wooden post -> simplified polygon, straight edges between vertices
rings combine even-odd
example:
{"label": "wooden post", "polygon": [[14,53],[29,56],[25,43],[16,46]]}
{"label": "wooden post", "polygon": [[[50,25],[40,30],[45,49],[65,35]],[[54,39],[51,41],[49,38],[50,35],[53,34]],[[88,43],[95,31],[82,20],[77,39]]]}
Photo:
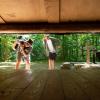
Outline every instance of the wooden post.
{"label": "wooden post", "polygon": [[88,41],[86,44],[86,60],[87,64],[90,64],[90,45]]}

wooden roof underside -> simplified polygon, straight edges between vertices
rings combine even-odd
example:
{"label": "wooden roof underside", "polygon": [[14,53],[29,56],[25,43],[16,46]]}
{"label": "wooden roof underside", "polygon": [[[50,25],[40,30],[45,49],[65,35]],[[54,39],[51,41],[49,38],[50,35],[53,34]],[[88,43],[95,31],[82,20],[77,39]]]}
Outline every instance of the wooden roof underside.
{"label": "wooden roof underside", "polygon": [[20,32],[18,33],[25,32],[25,33],[32,32],[30,33],[39,32],[54,32],[58,33],[63,32],[84,31],[100,31],[100,0],[0,0],[0,33],[5,32],[9,33],[14,32]]}

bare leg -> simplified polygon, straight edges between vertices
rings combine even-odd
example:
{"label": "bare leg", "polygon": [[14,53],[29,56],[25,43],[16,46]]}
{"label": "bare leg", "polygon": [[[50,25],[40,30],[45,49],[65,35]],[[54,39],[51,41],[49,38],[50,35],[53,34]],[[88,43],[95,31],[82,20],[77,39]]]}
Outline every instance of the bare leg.
{"label": "bare leg", "polygon": [[30,70],[30,63],[26,61],[26,65],[25,69],[28,70]]}
{"label": "bare leg", "polygon": [[16,69],[19,69],[19,64],[20,66],[21,61],[17,60],[16,63]]}
{"label": "bare leg", "polygon": [[52,66],[51,63],[51,59],[49,59],[48,62],[48,69],[51,70],[52,69],[51,66]]}
{"label": "bare leg", "polygon": [[52,70],[56,69],[55,68],[54,60],[52,60]]}
{"label": "bare leg", "polygon": [[25,59],[26,67],[25,69],[27,70],[30,70],[30,58],[28,56],[26,60]]}
{"label": "bare leg", "polygon": [[16,69],[19,69],[19,64],[20,66],[22,56],[20,52],[18,52],[17,57],[16,65]]}
{"label": "bare leg", "polygon": [[51,60],[51,69],[54,70],[55,69],[54,60]]}

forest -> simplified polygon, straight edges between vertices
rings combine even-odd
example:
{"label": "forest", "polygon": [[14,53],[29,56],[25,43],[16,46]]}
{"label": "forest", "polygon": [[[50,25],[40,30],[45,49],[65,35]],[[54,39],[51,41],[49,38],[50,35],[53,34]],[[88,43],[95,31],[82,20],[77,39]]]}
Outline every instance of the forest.
{"label": "forest", "polygon": [[[94,47],[97,53],[98,52],[100,51],[100,34],[98,33],[84,32],[86,33],[82,32],[81,33],[75,32],[77,33],[60,34],[50,34],[51,37],[55,37],[55,38],[59,39],[60,43],[59,45],[61,46],[57,49],[57,61],[61,61],[74,62],[85,62],[86,60],[86,43],[88,43],[90,48],[90,60],[92,63],[93,57],[93,51]],[[12,48],[12,44],[13,46],[14,41],[16,41],[17,36],[21,35],[31,39],[34,41],[32,46],[31,61],[42,61],[47,59],[47,57],[46,57],[44,48],[43,44],[43,40],[44,34],[42,33],[38,33],[40,34],[22,34],[24,35],[20,34],[1,34],[0,37],[0,62],[15,62],[16,60],[16,50],[15,52]],[[96,61],[99,61],[98,57],[97,59],[96,57]]]}

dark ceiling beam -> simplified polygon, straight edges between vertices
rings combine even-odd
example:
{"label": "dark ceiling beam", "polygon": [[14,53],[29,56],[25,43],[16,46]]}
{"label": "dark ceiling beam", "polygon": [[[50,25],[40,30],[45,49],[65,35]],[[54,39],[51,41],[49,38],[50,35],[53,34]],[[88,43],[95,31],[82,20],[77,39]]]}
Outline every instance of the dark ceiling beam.
{"label": "dark ceiling beam", "polygon": [[4,24],[0,24],[0,33],[49,33],[47,32],[52,33],[59,33],[74,32],[100,32],[100,22],[68,22],[66,23],[58,23],[60,24],[54,23],[14,23]]}

